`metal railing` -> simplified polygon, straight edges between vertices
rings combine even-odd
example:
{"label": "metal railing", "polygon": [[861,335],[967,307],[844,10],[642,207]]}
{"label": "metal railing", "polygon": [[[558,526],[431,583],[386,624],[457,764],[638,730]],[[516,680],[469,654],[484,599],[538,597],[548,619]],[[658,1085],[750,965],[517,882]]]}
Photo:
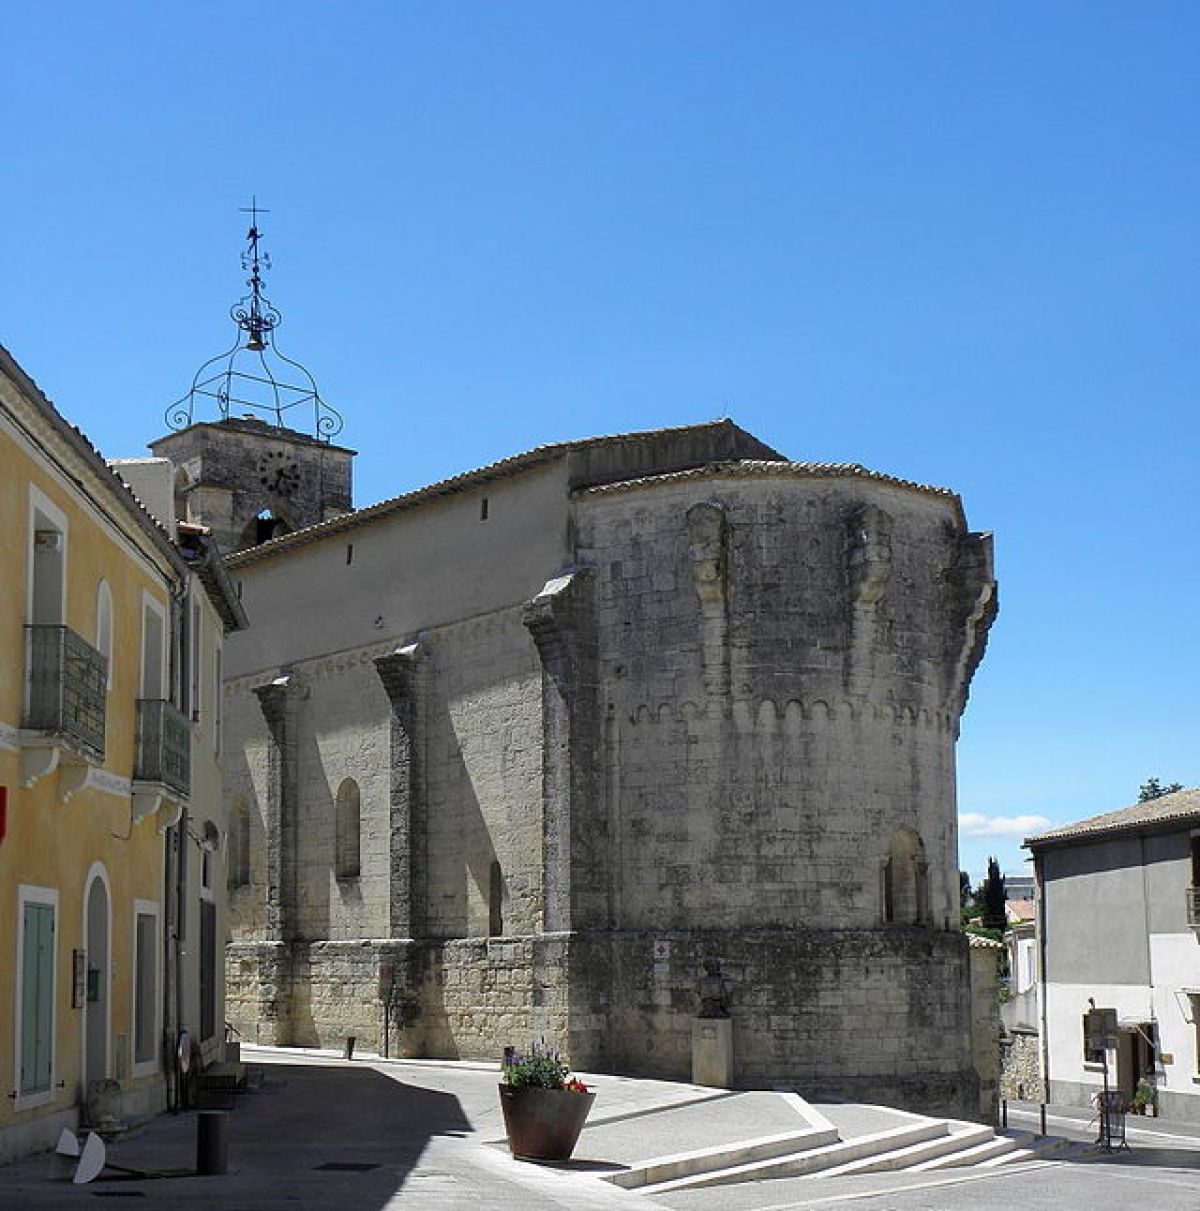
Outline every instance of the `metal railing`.
{"label": "metal railing", "polygon": [[160,699],[139,699],[137,703],[138,711],[135,780],[161,783],[185,796],[190,793],[190,726],[185,716],[168,701]]}
{"label": "metal railing", "polygon": [[1194,929],[1200,929],[1200,886],[1192,886],[1185,889],[1185,894],[1187,898],[1187,924]]}
{"label": "metal railing", "polygon": [[105,709],[107,662],[104,656],[66,626],[36,624],[26,626],[29,643],[30,696],[26,725],[29,729],[66,737],[99,759],[103,760],[105,749]]}

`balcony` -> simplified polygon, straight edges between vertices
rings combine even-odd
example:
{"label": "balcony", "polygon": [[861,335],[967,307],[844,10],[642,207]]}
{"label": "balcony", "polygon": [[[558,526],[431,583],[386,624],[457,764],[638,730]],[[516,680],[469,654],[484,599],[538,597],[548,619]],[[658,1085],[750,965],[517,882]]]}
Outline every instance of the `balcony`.
{"label": "balcony", "polygon": [[167,701],[159,699],[139,699],[138,704],[138,738],[135,780],[161,783],[183,796],[188,796],[190,789],[190,727],[184,715]]}
{"label": "balcony", "polygon": [[63,625],[30,625],[26,628],[28,643],[29,702],[22,745],[24,751],[22,785],[30,786],[48,772],[69,766],[75,769],[67,789],[60,774],[60,791],[64,800],[81,784],[89,766],[103,764],[105,751],[106,658],[78,635]]}
{"label": "balcony", "polygon": [[1187,922],[1190,928],[1200,931],[1200,886],[1192,886],[1185,889],[1187,909]]}
{"label": "balcony", "polygon": [[133,787],[135,821],[169,803],[179,808],[190,794],[190,756],[191,728],[184,715],[169,702],[161,699],[139,699],[137,703],[137,748]]}

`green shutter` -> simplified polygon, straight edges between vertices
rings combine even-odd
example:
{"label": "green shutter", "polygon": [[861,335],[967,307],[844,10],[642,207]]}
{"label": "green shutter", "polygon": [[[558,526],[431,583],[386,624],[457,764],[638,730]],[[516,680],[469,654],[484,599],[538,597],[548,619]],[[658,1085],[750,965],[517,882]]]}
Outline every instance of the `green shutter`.
{"label": "green shutter", "polygon": [[23,944],[21,1030],[21,1095],[29,1095],[49,1091],[51,1084],[54,1017],[54,906],[39,902],[26,902],[23,907]]}

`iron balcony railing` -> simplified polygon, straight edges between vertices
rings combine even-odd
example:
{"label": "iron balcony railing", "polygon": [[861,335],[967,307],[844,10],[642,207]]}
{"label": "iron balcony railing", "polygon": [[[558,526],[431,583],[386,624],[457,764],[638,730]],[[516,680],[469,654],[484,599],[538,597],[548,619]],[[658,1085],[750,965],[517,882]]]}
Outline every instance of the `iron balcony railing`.
{"label": "iron balcony railing", "polygon": [[138,704],[138,738],[135,780],[161,783],[185,796],[190,793],[190,726],[184,715],[169,702],[161,699],[139,699]]}
{"label": "iron balcony railing", "polygon": [[30,696],[26,728],[68,738],[99,760],[103,760],[105,749],[105,707],[107,664],[104,656],[66,626],[37,624],[26,627],[29,639]]}
{"label": "iron balcony railing", "polygon": [[1200,930],[1200,886],[1190,886],[1185,891],[1187,902],[1187,924],[1194,929]]}

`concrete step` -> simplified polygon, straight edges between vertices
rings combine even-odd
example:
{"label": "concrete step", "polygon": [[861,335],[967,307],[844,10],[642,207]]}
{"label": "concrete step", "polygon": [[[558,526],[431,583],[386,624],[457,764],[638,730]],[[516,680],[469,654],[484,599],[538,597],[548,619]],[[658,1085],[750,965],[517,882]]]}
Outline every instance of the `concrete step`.
{"label": "concrete step", "polygon": [[623,1188],[632,1189],[674,1182],[719,1170],[728,1170],[814,1149],[837,1141],[837,1129],[826,1127],[778,1134],[715,1148],[703,1149],[655,1158],[607,1176],[608,1181]]}
{"label": "concrete step", "polygon": [[639,1193],[651,1195],[689,1189],[782,1177],[813,1175],[826,1175],[848,1163],[890,1152],[926,1141],[949,1137],[947,1122],[940,1120],[922,1120],[901,1127],[806,1149],[798,1152],[693,1174],[641,1187]]}
{"label": "concrete step", "polygon": [[993,1168],[1022,1161],[1041,1160],[1087,1154],[1093,1146],[1057,1137],[1047,1136],[1024,1136],[1017,1140],[1017,1146],[1008,1152],[981,1163],[979,1168]]}
{"label": "concrete step", "polygon": [[916,1172],[936,1171],[945,1169],[974,1166],[997,1160],[1032,1142],[1033,1137],[1020,1138],[1006,1135],[994,1134],[990,1138],[976,1144],[921,1163],[910,1167],[909,1171]]}
{"label": "concrete step", "polygon": [[823,1171],[821,1177],[906,1170],[958,1153],[993,1140],[995,1136],[992,1127],[972,1124],[952,1124],[939,1120],[933,1120],[943,1129],[941,1134],[883,1150],[869,1156],[862,1157]]}

